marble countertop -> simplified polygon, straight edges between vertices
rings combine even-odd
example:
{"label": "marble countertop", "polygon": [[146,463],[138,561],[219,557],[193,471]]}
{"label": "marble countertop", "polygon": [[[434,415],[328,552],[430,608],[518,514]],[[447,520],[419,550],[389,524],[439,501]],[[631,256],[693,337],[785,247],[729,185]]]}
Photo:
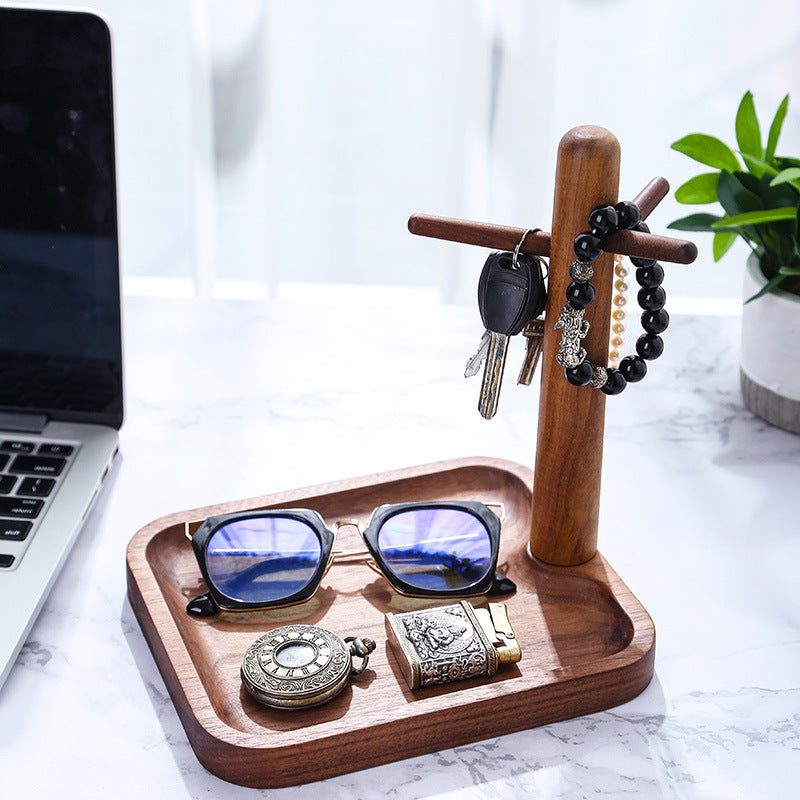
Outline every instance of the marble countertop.
{"label": "marble countertop", "polygon": [[513,342],[498,416],[488,423],[477,414],[478,378],[466,381],[461,374],[483,331],[472,309],[424,303],[402,307],[358,302],[305,303],[160,299],[128,296],[126,300],[127,414],[121,437],[121,457],[0,695],[4,797],[120,798],[375,798],[581,798],[599,795],[663,798],[775,798],[800,777],[800,588],[796,577],[800,540],[796,516],[800,469],[800,437],[769,426],[744,408],[738,388],[738,317],[673,315],[665,353],[644,382],[607,402],[599,548],[655,620],[657,634],[655,678],[638,698],[617,708],[299,787],[259,791],[227,784],[207,772],[196,759],[126,597],[125,548],[132,535],[149,521],[174,511],[462,456],[494,456],[533,466],[539,388],[514,384],[523,345]]}

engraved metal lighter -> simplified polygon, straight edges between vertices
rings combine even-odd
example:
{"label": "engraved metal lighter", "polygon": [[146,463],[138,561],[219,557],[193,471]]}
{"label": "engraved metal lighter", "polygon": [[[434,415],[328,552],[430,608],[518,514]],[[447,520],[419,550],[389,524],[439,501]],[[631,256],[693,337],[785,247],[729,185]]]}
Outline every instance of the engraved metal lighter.
{"label": "engraved metal lighter", "polygon": [[386,613],[386,628],[389,640],[397,656],[400,667],[409,686],[413,689],[470,678],[494,675],[502,664],[517,662],[521,659],[521,649],[509,622],[506,605],[502,603],[490,603],[488,608],[476,608],[466,600],[457,604],[398,614]]}

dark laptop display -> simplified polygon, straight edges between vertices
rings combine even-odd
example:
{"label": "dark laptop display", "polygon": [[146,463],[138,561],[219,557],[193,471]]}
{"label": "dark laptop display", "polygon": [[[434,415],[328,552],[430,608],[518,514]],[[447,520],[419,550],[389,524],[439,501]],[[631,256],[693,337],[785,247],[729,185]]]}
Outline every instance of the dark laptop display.
{"label": "dark laptop display", "polygon": [[109,31],[102,21],[89,13],[4,9],[0,34],[0,412],[38,412],[56,420],[100,423],[120,428],[123,413],[119,282],[112,94]]}

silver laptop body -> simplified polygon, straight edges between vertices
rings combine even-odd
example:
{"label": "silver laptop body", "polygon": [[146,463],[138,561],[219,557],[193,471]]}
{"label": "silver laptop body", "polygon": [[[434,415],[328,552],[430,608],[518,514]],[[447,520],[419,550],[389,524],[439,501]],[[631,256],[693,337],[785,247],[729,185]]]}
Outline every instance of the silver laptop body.
{"label": "silver laptop body", "polygon": [[110,35],[106,24],[93,13],[0,7],[0,684],[4,682],[118,452],[118,433],[123,417],[121,322]]}

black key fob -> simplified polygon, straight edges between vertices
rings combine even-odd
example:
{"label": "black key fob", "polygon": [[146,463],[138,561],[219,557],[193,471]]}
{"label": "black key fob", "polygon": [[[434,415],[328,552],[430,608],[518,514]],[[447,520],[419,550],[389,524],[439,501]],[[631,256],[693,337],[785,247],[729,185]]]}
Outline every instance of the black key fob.
{"label": "black key fob", "polygon": [[480,277],[478,289],[478,304],[483,323],[487,330],[510,336],[518,334],[530,320],[539,316],[546,304],[546,297],[541,258],[520,252],[514,266],[513,252],[492,252],[485,263]]}

